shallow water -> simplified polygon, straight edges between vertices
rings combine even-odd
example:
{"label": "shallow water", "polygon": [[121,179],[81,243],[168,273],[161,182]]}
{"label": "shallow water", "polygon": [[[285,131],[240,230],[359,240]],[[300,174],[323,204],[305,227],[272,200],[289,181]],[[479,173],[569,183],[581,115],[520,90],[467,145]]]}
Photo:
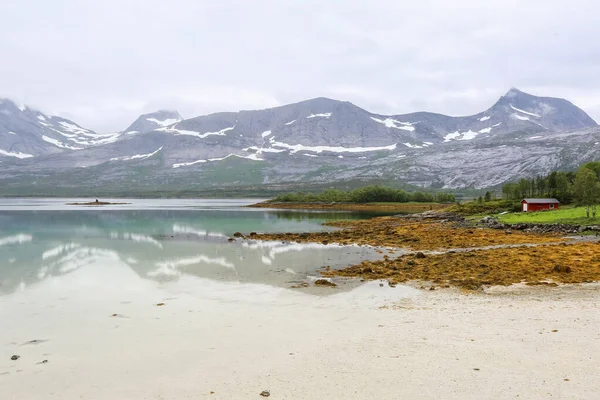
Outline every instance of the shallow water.
{"label": "shallow water", "polygon": [[370,214],[342,212],[286,211],[244,208],[257,200],[114,200],[132,204],[98,207],[81,207],[64,205],[78,199],[0,199],[0,295],[33,289],[44,280],[56,279],[97,264],[103,265],[107,272],[102,284],[118,279],[114,268],[128,270],[135,274],[128,279],[145,279],[174,284],[183,274],[218,280],[261,283],[277,286],[288,287],[313,276],[319,268],[327,266],[337,268],[380,256],[374,249],[366,247],[243,241],[228,242],[228,238],[236,232],[295,232],[327,229],[320,224],[331,219],[364,218]]}
{"label": "shallow water", "polygon": [[[321,222],[335,218],[365,218],[366,214],[281,211],[243,208],[255,200],[129,200],[133,204],[101,208],[65,206],[67,199],[13,199],[0,201],[0,399],[41,399],[185,398],[178,393],[193,381],[193,399],[209,391],[197,388],[198,374],[211,374],[213,384],[221,383],[241,372],[253,375],[254,360],[268,354],[308,353],[334,330],[353,330],[357,312],[375,309],[388,302],[416,295],[415,289],[399,286],[394,288],[378,283],[340,280],[337,287],[290,288],[301,282],[312,282],[321,266],[336,268],[383,256],[370,247],[227,240],[235,232],[313,231],[323,229]],[[172,396],[164,396],[159,382],[163,382]]]}

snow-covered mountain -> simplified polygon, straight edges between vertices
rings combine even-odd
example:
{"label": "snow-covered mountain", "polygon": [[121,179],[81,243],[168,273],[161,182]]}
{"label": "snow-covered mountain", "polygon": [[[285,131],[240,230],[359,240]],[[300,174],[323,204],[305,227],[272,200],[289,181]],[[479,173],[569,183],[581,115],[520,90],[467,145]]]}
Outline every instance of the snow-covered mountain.
{"label": "snow-covered mountain", "polygon": [[99,134],[84,128],[69,120],[61,117],[47,115],[39,111],[25,106],[21,106],[8,99],[0,99],[0,159],[8,157],[22,159],[32,158],[40,155],[60,153],[70,150],[80,150],[92,146],[109,143],[117,139],[118,134]]}
{"label": "snow-covered mountain", "polygon": [[[563,99],[534,96],[512,88],[486,111],[471,116],[455,117],[426,112],[390,116],[371,113],[348,102],[319,98],[270,109],[220,113],[184,119],[175,111],[159,111],[141,116],[121,134],[103,138],[70,122],[26,109],[20,111],[30,122],[28,134],[36,138],[47,135],[37,129],[51,130],[77,151],[65,148],[29,154],[36,157],[13,157],[4,162],[0,177],[18,186],[43,174],[55,185],[67,185],[60,180],[68,172],[70,185],[102,186],[107,184],[154,189],[201,188],[228,185],[253,185],[293,182],[334,182],[342,180],[398,180],[425,187],[490,187],[522,175],[547,172],[552,169],[570,168],[581,162],[600,157],[600,128],[585,112]],[[25,153],[26,147],[6,147],[0,140],[0,150]]]}

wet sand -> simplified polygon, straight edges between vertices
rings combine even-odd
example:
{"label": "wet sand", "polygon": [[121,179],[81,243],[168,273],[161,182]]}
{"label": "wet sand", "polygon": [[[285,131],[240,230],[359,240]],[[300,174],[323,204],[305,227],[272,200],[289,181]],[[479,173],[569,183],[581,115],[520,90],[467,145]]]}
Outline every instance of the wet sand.
{"label": "wet sand", "polygon": [[[272,399],[454,399],[563,398],[592,399],[600,391],[599,368],[595,355],[600,353],[599,314],[600,287],[592,285],[555,291],[544,288],[498,289],[486,295],[466,295],[451,289],[427,292],[400,286],[392,288],[373,282],[350,291],[323,297],[262,285],[242,285],[185,277],[174,294],[147,280],[127,289],[136,295],[120,299],[119,288],[97,293],[97,300],[79,306],[76,292],[66,291],[67,287],[89,290],[75,273],[60,287],[44,286],[25,312],[12,316],[11,306],[27,301],[17,293],[6,300],[0,316],[11,328],[0,331],[0,398],[5,399],[242,399],[261,398],[258,393],[269,389]],[[22,356],[18,361],[9,360],[13,352]],[[31,339],[48,340],[37,344],[27,344]]]}

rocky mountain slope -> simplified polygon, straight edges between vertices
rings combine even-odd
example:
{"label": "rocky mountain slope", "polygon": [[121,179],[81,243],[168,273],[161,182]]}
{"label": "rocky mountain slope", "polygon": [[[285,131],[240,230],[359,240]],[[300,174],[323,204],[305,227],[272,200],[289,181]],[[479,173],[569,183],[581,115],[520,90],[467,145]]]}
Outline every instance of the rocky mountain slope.
{"label": "rocky mountain slope", "polygon": [[109,143],[116,140],[118,134],[98,134],[62,117],[50,116],[26,106],[20,106],[7,99],[0,99],[0,159],[9,157],[23,159],[49,154],[61,153],[67,150],[80,150],[92,146]]}
{"label": "rocky mountain slope", "polygon": [[[32,186],[41,191],[46,183],[57,187],[122,187],[173,190],[183,187],[197,189],[227,185],[256,185],[286,183],[322,183],[355,180],[382,180],[404,182],[424,187],[477,188],[491,187],[517,177],[573,167],[584,161],[600,158],[600,128],[585,112],[563,99],[534,96],[512,88],[486,111],[471,116],[455,117],[425,112],[388,116],[371,113],[348,102],[319,98],[265,110],[218,113],[184,120],[176,111],[159,111],[141,116],[121,134],[101,136],[58,117],[49,117],[33,110],[19,108],[6,100],[0,106],[0,159],[3,163],[0,179],[8,188]],[[59,141],[64,147],[57,146],[53,140]],[[20,153],[31,157],[14,156]]]}

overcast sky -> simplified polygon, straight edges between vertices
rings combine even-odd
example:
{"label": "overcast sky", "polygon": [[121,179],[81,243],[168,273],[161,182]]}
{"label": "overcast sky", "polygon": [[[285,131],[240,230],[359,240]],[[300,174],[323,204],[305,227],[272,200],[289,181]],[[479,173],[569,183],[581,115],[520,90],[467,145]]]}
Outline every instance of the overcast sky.
{"label": "overcast sky", "polygon": [[61,115],[97,132],[122,131],[140,114],[158,109],[178,109],[186,118],[213,112],[270,107],[320,96],[346,100],[375,113],[396,114],[425,110],[454,115],[468,115],[484,110],[513,86],[534,94],[568,98],[600,122],[600,6],[593,0],[414,0],[102,0],[2,0],[0,10],[0,95],[32,106],[50,114]]}

